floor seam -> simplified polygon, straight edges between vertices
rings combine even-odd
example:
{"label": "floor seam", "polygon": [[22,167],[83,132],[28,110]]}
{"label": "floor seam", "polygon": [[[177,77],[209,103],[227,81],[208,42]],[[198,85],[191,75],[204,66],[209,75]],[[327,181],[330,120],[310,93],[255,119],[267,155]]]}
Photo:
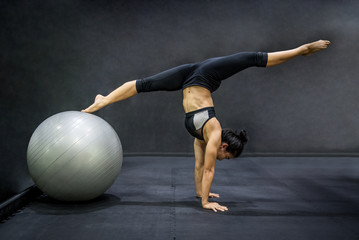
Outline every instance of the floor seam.
{"label": "floor seam", "polygon": [[176,240],[176,185],[175,176],[176,170],[177,169],[173,168],[171,170],[171,187],[173,191],[172,198],[171,215],[171,228],[170,235],[171,233],[170,239],[175,240]]}

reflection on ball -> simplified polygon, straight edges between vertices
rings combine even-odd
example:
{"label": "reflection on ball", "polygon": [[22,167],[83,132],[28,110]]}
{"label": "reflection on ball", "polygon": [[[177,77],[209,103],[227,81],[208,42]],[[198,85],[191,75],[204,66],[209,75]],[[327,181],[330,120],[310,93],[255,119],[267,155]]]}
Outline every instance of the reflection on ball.
{"label": "reflection on ball", "polygon": [[27,152],[27,161],[30,174],[33,180],[42,191],[51,197],[59,200],[68,201],[82,201],[92,199],[104,193],[113,183],[119,174],[122,164],[122,148],[120,140],[113,128],[104,120],[94,115],[80,112],[70,111],[68,112],[62,112],[48,118],[37,127],[30,140]]}

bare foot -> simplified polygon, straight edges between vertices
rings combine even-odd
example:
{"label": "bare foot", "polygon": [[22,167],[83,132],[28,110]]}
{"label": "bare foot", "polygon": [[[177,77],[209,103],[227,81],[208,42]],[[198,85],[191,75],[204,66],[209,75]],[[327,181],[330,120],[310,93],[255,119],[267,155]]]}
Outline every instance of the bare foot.
{"label": "bare foot", "polygon": [[99,110],[100,109],[106,106],[107,105],[105,99],[105,97],[101,95],[97,95],[93,104],[87,108],[83,110],[82,111],[82,112],[91,113],[92,113]]}
{"label": "bare foot", "polygon": [[318,40],[318,41],[306,44],[305,43],[302,47],[303,49],[302,54],[303,56],[307,56],[311,55],[311,54],[327,48],[330,44],[330,41],[326,40]]}

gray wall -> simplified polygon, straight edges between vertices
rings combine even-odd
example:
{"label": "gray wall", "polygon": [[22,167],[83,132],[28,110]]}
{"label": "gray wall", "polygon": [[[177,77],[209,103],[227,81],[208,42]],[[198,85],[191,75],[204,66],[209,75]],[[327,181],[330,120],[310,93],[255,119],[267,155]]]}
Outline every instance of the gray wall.
{"label": "gray wall", "polygon": [[[0,201],[32,184],[27,172],[26,161],[27,144],[34,129],[46,118],[61,111],[79,110],[89,105],[97,93],[105,94],[126,81],[151,75],[179,64],[200,61],[206,58],[230,54],[240,51],[273,51],[292,48],[309,41],[328,39],[333,42],[329,49],[313,56],[298,58],[281,66],[267,69],[261,68],[248,69],[222,83],[221,88],[213,94],[218,118],[224,127],[247,129],[251,140],[246,150],[246,154],[358,154],[359,116],[357,105],[359,101],[358,60],[358,20],[359,1],[272,1],[268,0],[252,1],[225,0],[167,1],[9,1],[1,0],[0,5],[0,46],[1,116]],[[122,141],[125,153],[192,153],[192,138],[186,131],[183,125],[184,116],[181,104],[181,92],[158,92],[140,95],[124,102],[112,105],[97,113],[114,127]]]}

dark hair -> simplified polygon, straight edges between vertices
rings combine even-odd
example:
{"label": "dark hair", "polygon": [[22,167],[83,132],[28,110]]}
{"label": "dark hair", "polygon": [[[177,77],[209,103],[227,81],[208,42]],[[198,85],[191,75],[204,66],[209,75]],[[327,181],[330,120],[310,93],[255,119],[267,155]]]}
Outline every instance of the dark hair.
{"label": "dark hair", "polygon": [[231,130],[232,129],[222,129],[222,142],[224,142],[228,144],[227,151],[234,155],[234,157],[239,157],[243,150],[244,146],[248,141],[248,139],[247,134],[245,130],[241,130],[240,132]]}

